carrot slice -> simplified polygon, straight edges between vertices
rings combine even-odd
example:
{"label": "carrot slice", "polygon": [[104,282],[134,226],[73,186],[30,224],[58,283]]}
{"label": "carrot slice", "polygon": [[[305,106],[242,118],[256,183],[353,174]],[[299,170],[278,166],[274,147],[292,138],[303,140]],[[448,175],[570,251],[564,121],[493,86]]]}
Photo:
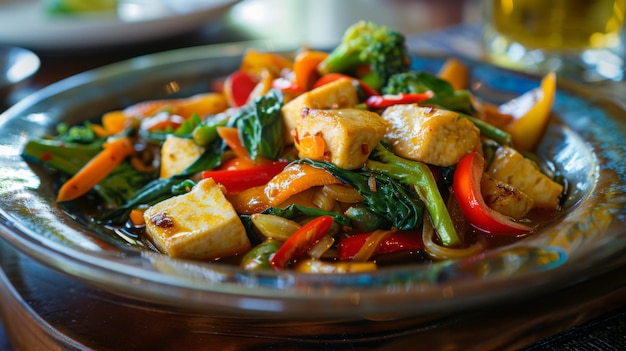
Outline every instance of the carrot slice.
{"label": "carrot slice", "polygon": [[304,137],[298,138],[296,146],[297,146],[301,158],[310,158],[314,160],[323,160],[326,147],[326,143],[323,137],[318,134],[313,135],[308,135]]}
{"label": "carrot slice", "polygon": [[307,50],[297,55],[294,61],[293,67],[294,79],[294,83],[301,88],[308,91],[319,76],[317,69],[317,66],[329,55],[327,52]]}
{"label": "carrot slice", "polygon": [[239,136],[239,129],[232,127],[217,127],[216,129],[219,137],[223,139],[226,144],[233,152],[236,156],[243,159],[247,159],[254,163],[250,157]]}
{"label": "carrot slice", "polygon": [[138,209],[132,209],[129,215],[129,218],[131,222],[134,226],[142,226],[146,224],[144,216],[144,210]]}
{"label": "carrot slice", "polygon": [[107,176],[128,156],[134,152],[133,144],[129,137],[122,137],[106,143],[105,143],[102,151],[97,154],[71,178],[61,187],[57,197],[57,202],[69,201],[78,198],[86,193]]}
{"label": "carrot slice", "polygon": [[290,197],[296,194],[315,186],[319,186],[331,184],[337,184],[341,181],[325,170],[305,164],[289,164],[284,170],[269,181],[265,188],[265,194],[269,200],[270,206],[275,206],[285,201]]}

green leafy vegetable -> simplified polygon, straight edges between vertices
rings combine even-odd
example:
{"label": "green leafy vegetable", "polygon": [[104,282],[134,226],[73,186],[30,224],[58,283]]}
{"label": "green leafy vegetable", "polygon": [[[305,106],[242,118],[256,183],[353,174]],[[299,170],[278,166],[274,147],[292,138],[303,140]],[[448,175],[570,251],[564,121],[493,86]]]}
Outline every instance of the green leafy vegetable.
{"label": "green leafy vegetable", "polygon": [[371,157],[379,161],[371,159],[366,162],[366,168],[383,173],[409,186],[413,186],[415,190],[425,205],[433,221],[436,230],[442,242],[446,246],[454,246],[460,244],[461,240],[458,235],[451,219],[445,203],[442,198],[432,173],[427,165],[420,162],[407,160],[394,154],[379,143],[373,151]]}
{"label": "green leafy vegetable", "polygon": [[344,213],[351,221],[352,227],[358,231],[363,232],[370,232],[380,228],[389,227],[389,221],[385,218],[380,217],[373,212],[366,206],[362,204],[356,204],[348,208]]}
{"label": "green leafy vegetable", "polygon": [[[302,159],[297,162],[307,163],[313,166],[327,170],[345,184],[349,184],[355,187],[360,194],[364,197],[367,205],[373,213],[387,221],[387,227],[392,226],[400,230],[412,229],[421,223],[422,217],[423,204],[414,201],[407,193],[405,189],[387,175],[375,172],[370,172],[360,173],[342,169],[331,163],[318,161],[314,161],[309,159]],[[375,191],[370,188],[370,177],[374,178],[376,186]]]}
{"label": "green leafy vegetable", "polygon": [[182,192],[192,184],[188,179],[189,176],[204,170],[213,168],[220,164],[223,153],[222,140],[216,139],[197,160],[185,169],[182,173],[172,177],[154,179],[139,190],[126,203],[98,219],[99,222],[109,224],[120,224],[126,221],[130,212],[135,208],[142,205],[152,205]]}
{"label": "green leafy vegetable", "polygon": [[21,156],[28,161],[48,166],[69,175],[75,174],[94,156],[102,150],[103,139],[89,144],[74,143],[53,139],[30,139],[25,145]]}
{"label": "green leafy vegetable", "polygon": [[284,208],[268,208],[261,213],[265,214],[269,214],[293,220],[298,219],[305,217],[317,217],[325,215],[331,215],[337,223],[347,226],[349,226],[350,222],[348,218],[336,213],[308,207],[297,205],[292,204]]}
{"label": "green leafy vegetable", "polygon": [[[67,142],[62,139],[67,139],[67,133],[60,136],[61,140],[53,139],[32,139],[27,142],[22,153],[22,157],[27,160],[50,167],[69,176],[74,175],[97,154],[102,150],[103,139],[97,139],[93,142],[86,144]],[[114,171],[93,188],[107,207],[120,205],[132,197],[136,191],[148,182],[152,174],[141,173],[125,161],[113,170]]]}
{"label": "green leafy vegetable", "polygon": [[97,221],[101,223],[114,225],[124,223],[127,219],[129,214],[133,209],[142,205],[152,205],[167,198],[171,197],[174,192],[173,187],[185,181],[186,180],[178,177],[171,177],[169,178],[159,178],[152,181],[136,192],[133,197],[121,206],[99,218]]}
{"label": "green leafy vegetable", "polygon": [[114,169],[112,173],[95,186],[94,189],[107,205],[107,207],[116,207],[124,203],[134,196],[137,190],[144,186],[152,178],[153,174],[148,174],[139,172],[129,162],[124,162]]}
{"label": "green leafy vegetable", "polygon": [[237,115],[233,116],[227,125],[236,127],[239,131],[242,142],[251,158],[255,160],[260,156],[268,159],[275,160],[281,156],[283,149],[283,122],[281,109],[283,105],[283,96],[281,92],[277,90],[270,90],[267,94],[256,98],[253,103],[242,107]]}

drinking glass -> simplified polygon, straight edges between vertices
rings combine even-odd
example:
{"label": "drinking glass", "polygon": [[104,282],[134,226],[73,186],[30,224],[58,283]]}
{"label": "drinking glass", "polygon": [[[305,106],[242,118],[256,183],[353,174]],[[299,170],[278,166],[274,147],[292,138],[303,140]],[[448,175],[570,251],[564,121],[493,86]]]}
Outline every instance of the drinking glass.
{"label": "drinking glass", "polygon": [[626,0],[481,0],[484,20],[483,41],[486,56],[494,63],[505,67],[537,73],[555,71],[584,81],[611,80],[623,81],[626,56],[624,21],[626,10]]}

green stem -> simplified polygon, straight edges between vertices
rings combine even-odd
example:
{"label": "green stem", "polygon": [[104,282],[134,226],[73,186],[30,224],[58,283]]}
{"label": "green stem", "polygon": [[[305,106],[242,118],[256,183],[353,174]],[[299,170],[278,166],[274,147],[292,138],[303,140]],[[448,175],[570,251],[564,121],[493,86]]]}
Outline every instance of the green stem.
{"label": "green stem", "polygon": [[34,139],[27,142],[22,153],[23,157],[34,162],[47,165],[66,174],[71,175],[75,174],[79,170],[95,155],[102,150],[102,143],[98,142],[90,144],[77,144],[56,140]]}
{"label": "green stem", "polygon": [[452,246],[459,245],[461,241],[457,233],[445,203],[439,191],[434,177],[428,166],[420,162],[406,160],[393,154],[379,144],[374,151],[375,156],[381,161],[369,160],[366,163],[366,168],[384,173],[388,176],[415,188],[418,195],[424,203],[433,221],[436,230],[444,246]]}

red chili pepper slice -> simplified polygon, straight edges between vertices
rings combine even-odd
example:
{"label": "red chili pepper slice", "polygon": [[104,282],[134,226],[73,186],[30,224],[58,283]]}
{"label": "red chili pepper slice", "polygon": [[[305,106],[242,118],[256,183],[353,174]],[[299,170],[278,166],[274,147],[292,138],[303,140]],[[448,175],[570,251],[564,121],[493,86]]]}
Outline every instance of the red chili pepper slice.
{"label": "red chili pepper slice", "polygon": [[215,182],[224,186],[229,193],[236,193],[252,187],[266,184],[275,176],[283,170],[288,163],[286,162],[276,162],[247,169],[227,170],[221,170],[203,171],[201,175],[203,179],[208,178],[213,178]]}
{"label": "red chili pepper slice", "polygon": [[471,225],[482,231],[495,235],[512,236],[521,235],[531,232],[532,228],[524,224],[515,221],[511,218],[500,213],[488,207],[485,202],[481,193],[480,186],[481,177],[484,171],[484,166],[485,160],[480,154],[473,152],[464,156],[458,163],[454,174],[453,187],[454,193],[461,210]]}
{"label": "red chili pepper slice", "polygon": [[283,243],[270,260],[270,263],[274,269],[279,270],[284,269],[289,261],[301,256],[324,236],[330,229],[334,220],[332,216],[324,215],[314,219],[303,226],[291,236],[288,240]]}
{"label": "red chili pepper slice", "polygon": [[430,91],[423,93],[402,93],[391,95],[375,95],[368,97],[365,103],[367,107],[372,108],[382,108],[390,106],[397,104],[403,104],[418,103],[426,100],[432,97],[433,93]]}
{"label": "red chili pepper slice", "polygon": [[[423,249],[424,245],[421,236],[415,232],[405,231],[396,231],[387,235],[378,245],[374,251],[373,256],[401,251],[418,250]],[[355,257],[355,256],[373,233],[360,233],[343,239],[338,242],[337,247],[340,260],[349,260]]]}
{"label": "red chili pepper slice", "polygon": [[314,83],[313,88],[316,88],[321,86],[332,82],[342,78],[349,78],[353,80],[359,87],[363,93],[367,96],[380,95],[378,91],[367,84],[358,79],[345,74],[337,73],[329,73],[322,76]]}

